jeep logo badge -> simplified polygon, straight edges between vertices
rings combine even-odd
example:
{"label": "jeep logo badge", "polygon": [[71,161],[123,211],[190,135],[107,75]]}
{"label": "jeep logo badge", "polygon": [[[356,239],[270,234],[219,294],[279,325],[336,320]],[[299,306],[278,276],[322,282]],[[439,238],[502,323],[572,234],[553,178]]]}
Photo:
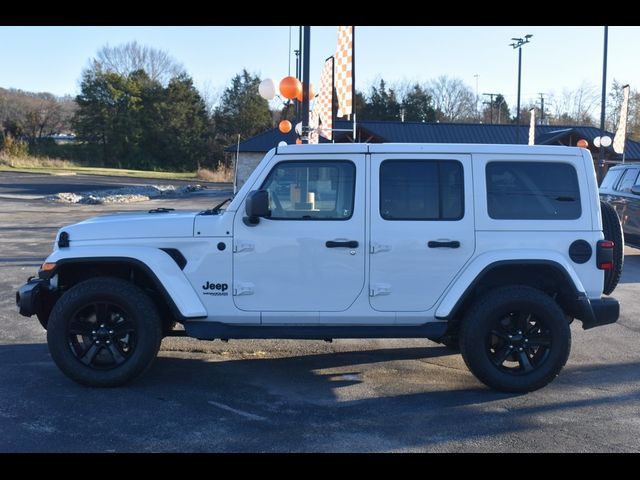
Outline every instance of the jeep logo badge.
{"label": "jeep logo badge", "polygon": [[224,296],[228,295],[227,289],[228,290],[228,283],[216,283],[208,281],[202,285],[203,293],[205,295]]}

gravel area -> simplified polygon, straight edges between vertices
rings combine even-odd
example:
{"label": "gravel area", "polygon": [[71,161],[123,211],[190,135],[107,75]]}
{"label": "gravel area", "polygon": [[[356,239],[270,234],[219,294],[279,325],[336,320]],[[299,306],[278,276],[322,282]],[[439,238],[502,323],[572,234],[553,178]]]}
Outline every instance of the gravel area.
{"label": "gravel area", "polygon": [[190,193],[205,189],[208,187],[197,184],[195,185],[177,186],[171,185],[153,185],[131,186],[108,190],[95,191],[75,193],[67,192],[63,192],[48,196],[46,200],[59,203],[82,204],[119,204],[146,201],[160,197],[173,198],[183,196]]}

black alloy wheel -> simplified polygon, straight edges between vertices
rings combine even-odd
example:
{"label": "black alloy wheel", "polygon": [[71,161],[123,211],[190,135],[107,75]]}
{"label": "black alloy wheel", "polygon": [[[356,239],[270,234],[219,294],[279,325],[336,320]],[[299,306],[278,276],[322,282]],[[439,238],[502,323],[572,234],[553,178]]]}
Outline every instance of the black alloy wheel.
{"label": "black alloy wheel", "polygon": [[542,366],[544,362],[548,360],[552,342],[551,332],[543,319],[539,318],[531,311],[518,311],[509,313],[500,318],[495,319],[494,328],[488,332],[485,341],[485,347],[492,362],[500,371],[513,375],[522,375]]}
{"label": "black alloy wheel", "polygon": [[68,325],[68,338],[69,346],[74,356],[83,364],[99,370],[106,370],[114,368],[126,362],[132,355],[135,349],[138,336],[136,326],[122,307],[114,303],[105,301],[92,303],[79,309],[72,317]]}

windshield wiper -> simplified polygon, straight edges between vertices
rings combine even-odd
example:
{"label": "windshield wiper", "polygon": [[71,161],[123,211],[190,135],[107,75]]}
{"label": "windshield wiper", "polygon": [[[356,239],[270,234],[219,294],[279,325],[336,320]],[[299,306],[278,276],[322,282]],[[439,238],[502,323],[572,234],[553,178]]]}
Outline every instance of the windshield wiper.
{"label": "windshield wiper", "polygon": [[227,198],[211,209],[206,210],[202,212],[201,211],[201,215],[215,215],[219,214],[222,207],[227,203],[233,200],[233,198]]}

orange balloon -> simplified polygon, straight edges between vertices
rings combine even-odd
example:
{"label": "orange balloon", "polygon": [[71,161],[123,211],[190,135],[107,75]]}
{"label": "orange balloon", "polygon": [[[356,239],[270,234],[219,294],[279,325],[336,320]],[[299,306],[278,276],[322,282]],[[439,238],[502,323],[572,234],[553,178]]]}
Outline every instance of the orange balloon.
{"label": "orange balloon", "polygon": [[[309,97],[309,101],[311,102],[315,96],[314,86],[313,83],[310,83]],[[302,84],[302,88],[299,94],[296,98],[299,102],[303,102],[303,92],[304,84]]]}
{"label": "orange balloon", "polygon": [[279,123],[279,127],[280,132],[285,133],[285,134],[290,132],[292,128],[292,126],[291,122],[287,120],[284,120]]}
{"label": "orange balloon", "polygon": [[587,148],[588,146],[588,141],[584,139],[579,139],[576,145],[576,146],[582,148]]}
{"label": "orange balloon", "polygon": [[292,99],[296,98],[299,95],[301,95],[302,89],[302,85],[300,81],[296,78],[292,76],[287,76],[281,80],[279,87],[281,93],[285,98]]}
{"label": "orange balloon", "polygon": [[302,144],[302,142],[301,138],[297,138],[296,140],[296,144]]}

